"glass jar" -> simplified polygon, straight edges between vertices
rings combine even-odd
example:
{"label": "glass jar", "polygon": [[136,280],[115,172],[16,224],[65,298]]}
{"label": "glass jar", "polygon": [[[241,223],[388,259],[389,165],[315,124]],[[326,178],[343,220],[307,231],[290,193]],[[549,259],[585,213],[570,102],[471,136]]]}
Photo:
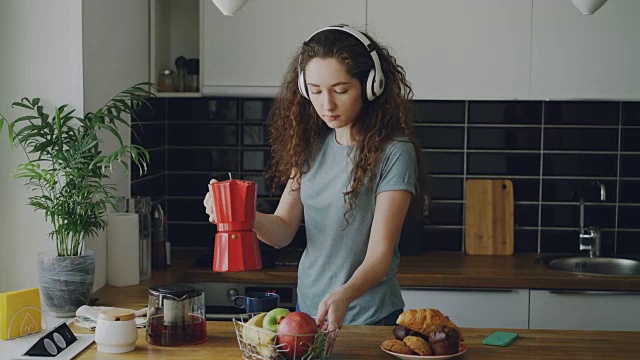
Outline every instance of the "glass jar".
{"label": "glass jar", "polygon": [[169,284],[152,286],[149,288],[147,317],[146,338],[148,344],[164,346],[174,346],[198,344],[207,340],[207,328],[205,314],[204,290],[200,287],[184,284],[173,283]]}
{"label": "glass jar", "polygon": [[173,92],[174,90],[175,72],[171,69],[164,69],[159,71],[158,77],[157,86],[159,92]]}

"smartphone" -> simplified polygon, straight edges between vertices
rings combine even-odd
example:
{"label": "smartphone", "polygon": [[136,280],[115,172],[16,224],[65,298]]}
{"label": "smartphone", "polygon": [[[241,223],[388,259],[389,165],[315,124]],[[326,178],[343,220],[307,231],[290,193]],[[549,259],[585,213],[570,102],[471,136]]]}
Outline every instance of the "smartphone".
{"label": "smartphone", "polygon": [[483,345],[500,346],[508,346],[516,340],[519,336],[519,334],[514,332],[507,332],[497,331],[492,334],[486,337],[483,341]]}

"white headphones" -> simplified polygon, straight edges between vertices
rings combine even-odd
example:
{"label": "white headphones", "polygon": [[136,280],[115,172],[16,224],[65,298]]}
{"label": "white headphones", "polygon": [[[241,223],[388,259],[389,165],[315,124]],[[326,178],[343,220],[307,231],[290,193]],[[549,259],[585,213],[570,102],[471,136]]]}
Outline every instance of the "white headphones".
{"label": "white headphones", "polygon": [[[358,39],[368,50],[375,66],[370,71],[365,85],[366,87],[366,94],[369,101],[372,101],[384,91],[385,82],[378,55],[368,38],[358,31],[357,30],[345,25],[336,25],[320,29],[309,36],[305,42],[309,41],[313,36],[320,32],[328,30],[338,30],[346,32]],[[308,91],[304,75],[304,71],[301,67],[301,57],[300,55],[298,63],[298,84],[299,90],[304,97],[309,99]]]}

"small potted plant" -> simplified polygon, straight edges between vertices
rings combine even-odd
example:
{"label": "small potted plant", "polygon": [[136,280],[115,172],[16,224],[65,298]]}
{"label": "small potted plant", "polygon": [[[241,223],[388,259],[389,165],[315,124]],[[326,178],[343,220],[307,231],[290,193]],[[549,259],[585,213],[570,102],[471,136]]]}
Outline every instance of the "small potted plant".
{"label": "small potted plant", "polygon": [[[6,123],[10,145],[14,150],[18,148],[26,155],[26,161],[17,165],[11,177],[22,180],[32,193],[27,202],[37,211],[42,211],[47,221],[51,223],[53,230],[48,234],[55,243],[56,252],[41,252],[38,256],[38,270],[40,282],[40,289],[47,307],[54,315],[62,317],[74,316],[78,307],[88,304],[93,286],[95,267],[95,255],[85,248],[85,238],[96,235],[107,226],[108,208],[116,206],[115,185],[110,182],[109,175],[114,165],[121,164],[128,173],[127,158],[137,165],[141,172],[145,172],[149,161],[149,154],[142,146],[124,143],[119,132],[122,128],[131,131],[126,115],[133,116],[139,107],[147,103],[146,99],[153,96],[151,83],[140,83],[121,92],[96,111],[87,113],[82,117],[74,115],[75,111],[66,104],[54,108],[51,114],[46,111],[39,98],[23,98],[11,106],[26,109],[27,114],[12,121],[0,115],[0,136]],[[101,148],[102,138],[107,136],[114,137],[120,146],[112,152],[106,154]]]}

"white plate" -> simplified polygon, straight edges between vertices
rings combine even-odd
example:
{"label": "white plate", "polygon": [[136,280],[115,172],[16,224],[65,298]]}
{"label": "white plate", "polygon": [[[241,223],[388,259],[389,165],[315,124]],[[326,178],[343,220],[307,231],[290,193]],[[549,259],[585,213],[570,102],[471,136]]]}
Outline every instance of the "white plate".
{"label": "white plate", "polygon": [[455,354],[447,355],[428,356],[414,355],[408,355],[396,353],[386,350],[381,347],[381,349],[387,353],[396,357],[403,360],[440,360],[449,359],[460,355],[466,352],[467,348],[464,344],[460,344],[460,352]]}

